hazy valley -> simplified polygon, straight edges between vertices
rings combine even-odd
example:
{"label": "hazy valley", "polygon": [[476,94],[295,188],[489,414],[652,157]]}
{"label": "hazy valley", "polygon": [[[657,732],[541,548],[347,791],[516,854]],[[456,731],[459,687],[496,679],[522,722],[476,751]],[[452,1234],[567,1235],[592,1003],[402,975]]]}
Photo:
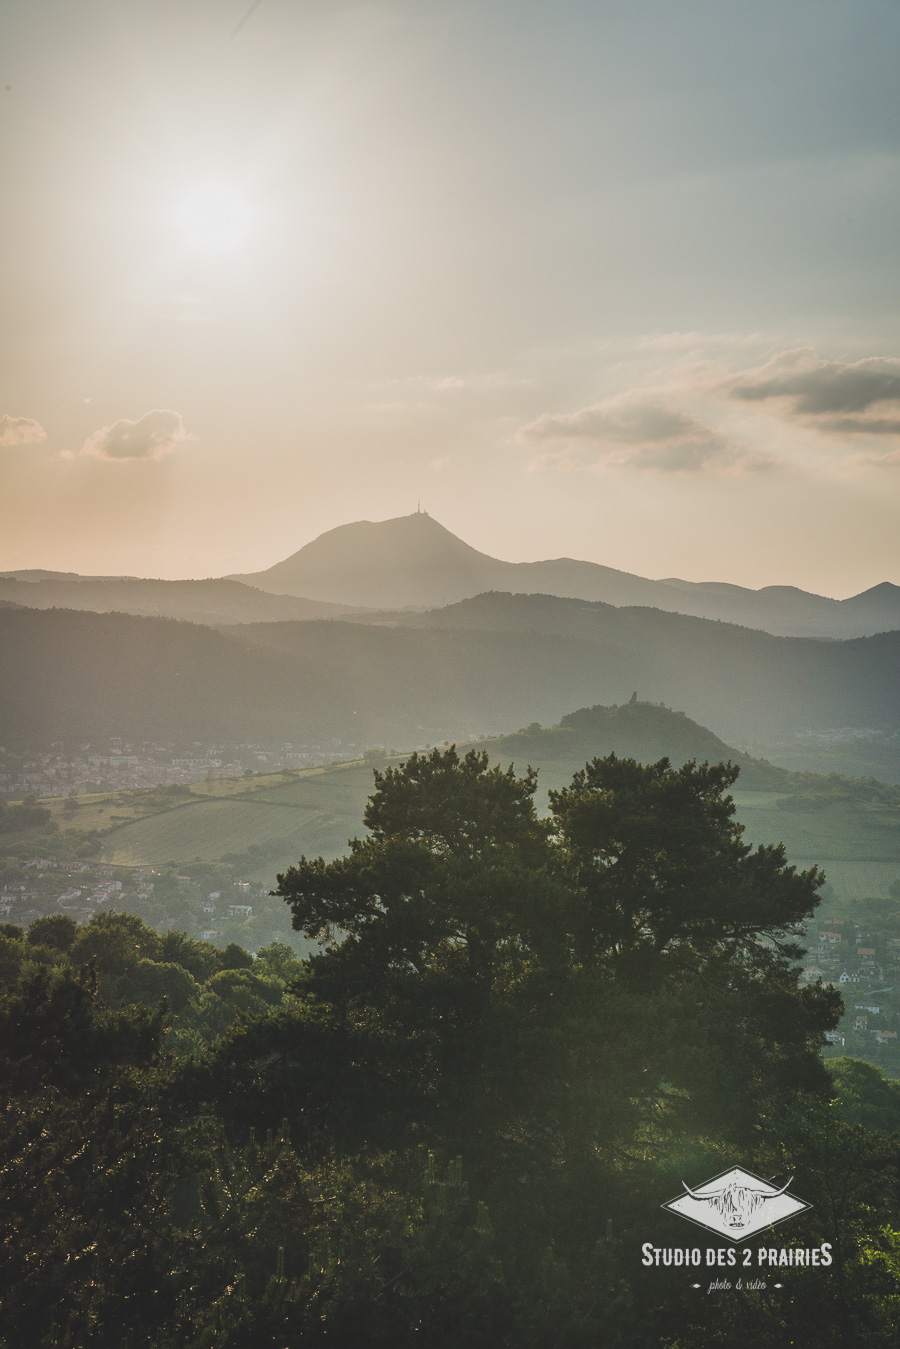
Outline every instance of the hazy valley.
{"label": "hazy valley", "polygon": [[32,0],[0,6],[3,354],[0,408],[0,1297],[0,1349],[899,1349],[900,1327],[900,349],[897,100],[900,6],[887,0],[742,4],[477,0],[196,0],[192,3]]}

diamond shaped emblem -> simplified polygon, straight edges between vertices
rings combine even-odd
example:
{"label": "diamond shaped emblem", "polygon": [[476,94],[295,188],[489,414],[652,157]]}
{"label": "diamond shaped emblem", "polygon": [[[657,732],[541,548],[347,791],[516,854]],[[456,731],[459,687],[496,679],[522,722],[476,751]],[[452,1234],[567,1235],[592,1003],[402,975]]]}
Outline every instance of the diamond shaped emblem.
{"label": "diamond shaped emblem", "polygon": [[690,1188],[683,1182],[685,1192],[660,1206],[735,1243],[750,1237],[808,1209],[811,1205],[788,1194],[786,1185],[780,1188],[740,1167],[735,1167],[694,1188]]}

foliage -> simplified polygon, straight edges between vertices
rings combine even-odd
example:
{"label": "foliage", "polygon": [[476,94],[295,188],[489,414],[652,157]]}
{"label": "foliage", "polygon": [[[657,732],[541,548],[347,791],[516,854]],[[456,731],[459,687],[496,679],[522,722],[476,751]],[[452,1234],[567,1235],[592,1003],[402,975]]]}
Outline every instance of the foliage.
{"label": "foliage", "polygon": [[840,1116],[850,1124],[859,1125],[873,1131],[900,1133],[900,1082],[889,1080],[877,1066],[853,1058],[839,1057],[827,1061],[827,1067],[834,1080]]}
{"label": "foliage", "polygon": [[[817,1051],[840,1006],[831,990],[798,988],[795,926],[814,909],[821,876],[791,868],[782,849],[747,846],[728,795],[735,768],[595,759],[552,796],[546,820],[535,812],[536,774],[492,767],[485,754],[448,748],[376,773],[363,836],[337,861],[303,858],[278,879],[298,929],[322,945],[306,962],[276,942],[251,957],[236,947],[219,952],[180,933],[157,934],[130,916],[106,913],[75,932],[45,923],[0,937],[1,1184],[7,1219],[0,1247],[0,1347],[48,1349],[245,1349],[338,1345],[461,1349],[622,1349],[815,1344],[885,1349],[896,1342],[900,1208],[894,1087],[867,1066],[835,1059],[826,1073]],[[791,1177],[814,1206],[792,1224],[789,1243],[834,1243],[836,1271],[796,1271],[790,1297],[702,1298],[670,1271],[640,1271],[640,1243],[688,1244],[659,1205],[687,1179],[715,1174],[736,1160],[765,1176]]]}
{"label": "foliage", "polygon": [[8,834],[45,829],[52,824],[52,815],[51,811],[36,804],[33,799],[18,805],[7,805],[5,801],[0,801],[0,834]]}
{"label": "foliage", "polygon": [[67,915],[51,915],[35,920],[28,929],[27,940],[30,945],[49,947],[54,950],[67,952],[71,950],[78,935],[78,926],[72,918]]}

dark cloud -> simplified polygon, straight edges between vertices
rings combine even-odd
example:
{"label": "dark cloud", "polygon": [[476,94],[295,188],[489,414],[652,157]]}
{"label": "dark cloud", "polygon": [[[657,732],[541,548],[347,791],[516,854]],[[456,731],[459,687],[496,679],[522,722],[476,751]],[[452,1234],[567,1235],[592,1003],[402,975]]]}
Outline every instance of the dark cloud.
{"label": "dark cloud", "polygon": [[537,442],[555,439],[584,438],[597,441],[630,444],[660,443],[695,433],[700,424],[691,416],[649,398],[625,394],[568,414],[546,414],[522,429],[520,435],[523,440]]}
{"label": "dark cloud", "polygon": [[839,417],[828,419],[827,426],[829,430],[851,434],[864,433],[879,435],[900,435],[900,418],[860,417]]}
{"label": "dark cloud", "polygon": [[20,417],[12,417],[4,413],[0,418],[0,446],[8,446],[20,444],[38,443],[46,440],[46,434],[42,426],[35,419]]}
{"label": "dark cloud", "polygon": [[713,461],[723,464],[735,462],[738,456],[726,438],[691,414],[649,395],[637,391],[609,399],[569,414],[545,414],[520,430],[518,439],[527,443],[544,443],[552,441],[589,441],[608,450],[604,457],[608,463],[643,469],[683,472],[698,471]]}
{"label": "dark cloud", "polygon": [[[732,398],[756,402],[778,400],[781,415],[806,420],[829,430],[846,434],[896,435],[900,430],[900,358],[867,358],[854,363],[820,360],[809,350],[782,353],[755,371],[746,372],[731,382],[728,391]],[[887,404],[897,404],[897,415],[872,415],[872,409]]]}
{"label": "dark cloud", "polygon": [[172,453],[189,438],[180,417],[175,411],[159,409],[148,412],[135,421],[123,419],[94,433],[85,443],[81,453],[109,460],[160,459]]}

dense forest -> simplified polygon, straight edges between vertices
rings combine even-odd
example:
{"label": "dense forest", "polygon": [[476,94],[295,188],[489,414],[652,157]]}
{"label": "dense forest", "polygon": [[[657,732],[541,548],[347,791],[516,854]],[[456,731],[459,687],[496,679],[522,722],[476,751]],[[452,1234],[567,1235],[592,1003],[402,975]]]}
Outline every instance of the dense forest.
{"label": "dense forest", "polygon": [[644,699],[678,707],[731,742],[825,727],[860,726],[895,732],[900,633],[837,642],[783,637],[682,615],[540,596],[486,595],[442,610],[380,625],[335,620],[240,624],[221,631],[170,619],[59,610],[0,609],[0,736],[3,744],[17,749],[122,737],[129,740],[302,741],[413,746],[508,732],[533,720],[552,725],[574,707],[623,701],[636,688]]}
{"label": "dense forest", "polygon": [[[251,954],[152,931],[134,916],[103,913],[81,928],[64,914],[1,930],[0,1060],[5,1089],[0,1159],[5,1217],[0,1276],[3,1349],[130,1345],[155,1349],[313,1345],[556,1346],[780,1346],[794,1339],[831,1347],[895,1345],[900,1294],[900,1090],[871,1065],[820,1058],[819,1047],[841,1010],[835,990],[797,984],[797,925],[815,910],[821,875],[792,868],[781,847],[749,848],[732,816],[733,767],[596,758],[551,796],[546,819],[534,810],[536,778],[446,748],[377,774],[361,837],[335,862],[303,858],[277,879],[297,930],[319,945],[306,962],[278,943]],[[719,1299],[706,1290],[715,1271],[642,1266],[641,1247],[704,1247],[720,1243],[660,1207],[676,1193],[737,1163],[798,1193],[812,1208],[751,1247],[831,1248],[830,1268],[788,1268]]]}

